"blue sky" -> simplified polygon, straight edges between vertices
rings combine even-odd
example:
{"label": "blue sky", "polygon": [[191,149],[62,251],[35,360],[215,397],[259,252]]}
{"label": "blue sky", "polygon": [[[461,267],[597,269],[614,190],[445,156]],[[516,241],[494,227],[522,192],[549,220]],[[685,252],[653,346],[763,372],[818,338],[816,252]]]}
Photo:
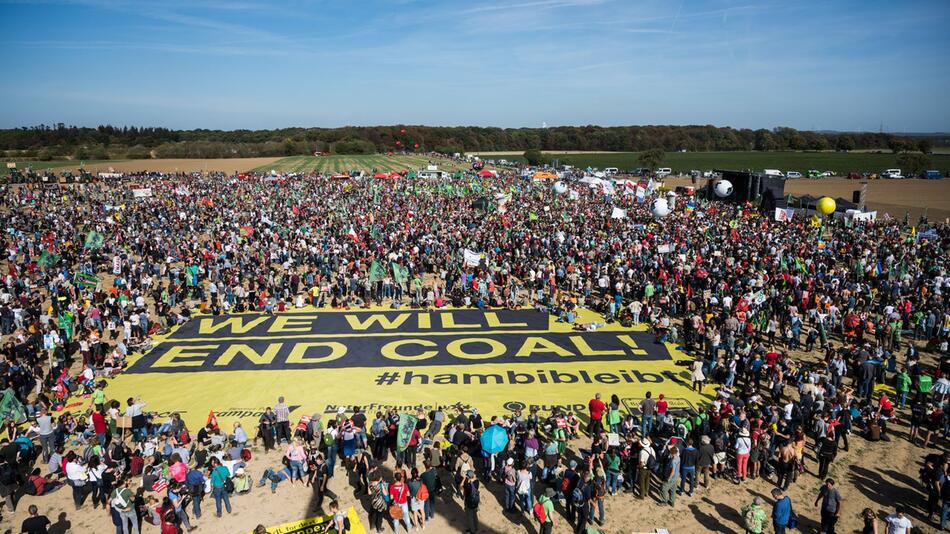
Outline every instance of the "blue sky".
{"label": "blue sky", "polygon": [[772,1],[509,0],[455,2],[327,0],[0,0],[0,58],[7,78],[0,88],[0,128],[59,122],[89,126],[104,124],[226,129],[391,124],[526,126],[577,124],[709,124],[749,128],[788,126],[804,129],[877,130],[882,123],[887,131],[950,131],[950,1]]}

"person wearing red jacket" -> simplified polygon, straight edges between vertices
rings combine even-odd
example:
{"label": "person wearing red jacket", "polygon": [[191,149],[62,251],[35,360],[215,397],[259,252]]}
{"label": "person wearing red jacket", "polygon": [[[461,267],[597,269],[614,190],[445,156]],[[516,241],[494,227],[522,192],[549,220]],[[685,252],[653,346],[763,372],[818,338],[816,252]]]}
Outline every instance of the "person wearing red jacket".
{"label": "person wearing red jacket", "polygon": [[106,436],[107,428],[106,420],[103,414],[98,411],[94,411],[92,415],[92,422],[95,433],[100,446],[104,447],[106,443]]}
{"label": "person wearing red jacket", "polygon": [[601,393],[596,393],[594,398],[589,401],[590,422],[588,426],[588,434],[593,435],[603,430],[602,419],[606,406],[601,399]]}

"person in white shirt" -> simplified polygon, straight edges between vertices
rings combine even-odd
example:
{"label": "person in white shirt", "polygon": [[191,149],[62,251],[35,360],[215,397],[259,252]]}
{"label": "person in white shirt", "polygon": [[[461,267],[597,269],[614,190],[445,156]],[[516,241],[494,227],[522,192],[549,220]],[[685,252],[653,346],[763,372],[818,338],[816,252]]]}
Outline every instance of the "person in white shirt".
{"label": "person in white shirt", "polygon": [[72,487],[74,504],[77,510],[80,508],[87,494],[88,474],[86,467],[80,463],[80,459],[77,456],[74,451],[70,451],[66,457],[67,461],[65,470],[68,484]]}
{"label": "person in white shirt", "polygon": [[902,505],[898,505],[895,510],[895,513],[888,515],[885,519],[887,526],[886,534],[910,534],[913,528],[911,521],[904,515],[904,508]]}

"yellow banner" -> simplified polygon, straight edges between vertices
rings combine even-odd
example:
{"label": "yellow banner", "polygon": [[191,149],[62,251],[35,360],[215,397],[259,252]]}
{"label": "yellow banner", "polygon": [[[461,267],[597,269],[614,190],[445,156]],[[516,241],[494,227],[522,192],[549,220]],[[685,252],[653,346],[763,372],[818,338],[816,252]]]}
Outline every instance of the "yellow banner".
{"label": "yellow banner", "polygon": [[[266,528],[269,534],[323,534],[326,524],[331,521],[332,515],[325,515],[282,524]],[[350,507],[347,511],[347,516],[350,522],[350,528],[346,534],[366,534],[366,530],[362,525],[354,508]],[[248,534],[254,534],[253,531]]]}
{"label": "yellow banner", "polygon": [[106,392],[113,399],[141,396],[160,419],[178,411],[193,430],[203,426],[209,410],[214,410],[222,427],[229,431],[233,422],[240,420],[252,437],[262,411],[283,395],[292,411],[291,422],[316,413],[351,412],[355,405],[370,414],[393,407],[403,410],[428,410],[457,404],[477,408],[487,415],[534,408],[547,414],[555,407],[585,414],[588,400],[596,393],[617,394],[626,410],[634,410],[647,391],[667,396],[672,407],[691,407],[702,398],[691,391],[684,360],[690,359],[673,344],[658,344],[645,325],[625,328],[618,323],[600,324],[602,317],[584,309],[573,325],[533,310],[502,310],[485,312],[477,310],[399,311],[388,310],[336,311],[320,309],[287,312],[276,316],[253,314],[222,316],[200,315],[158,341],[147,355],[135,357],[127,371],[112,381]]}

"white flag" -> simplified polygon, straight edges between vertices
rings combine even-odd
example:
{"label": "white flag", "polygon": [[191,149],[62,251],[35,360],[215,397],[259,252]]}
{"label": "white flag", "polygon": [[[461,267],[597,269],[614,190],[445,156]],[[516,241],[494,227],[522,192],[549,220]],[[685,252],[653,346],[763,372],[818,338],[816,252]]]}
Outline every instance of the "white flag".
{"label": "white flag", "polygon": [[614,207],[612,211],[611,218],[614,219],[623,219],[627,217],[626,212],[626,210],[616,207]]}

